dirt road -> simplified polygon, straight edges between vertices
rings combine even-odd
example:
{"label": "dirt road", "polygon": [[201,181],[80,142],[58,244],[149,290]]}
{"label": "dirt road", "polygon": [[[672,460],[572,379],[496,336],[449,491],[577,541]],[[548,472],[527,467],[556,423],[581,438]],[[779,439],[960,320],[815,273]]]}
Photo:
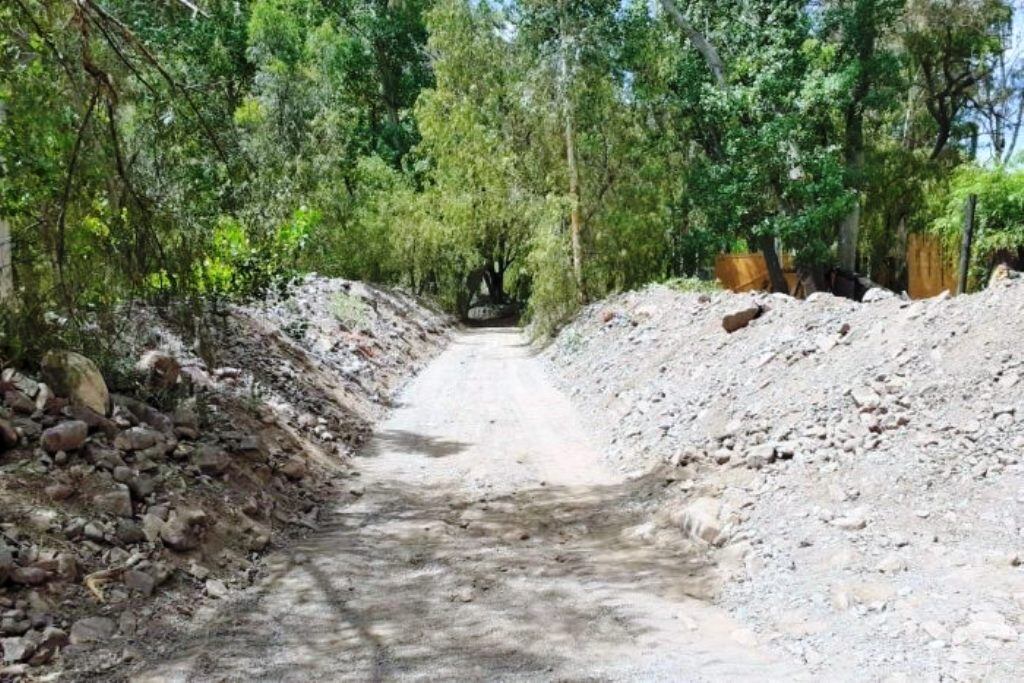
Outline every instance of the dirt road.
{"label": "dirt road", "polygon": [[641,522],[644,494],[651,482],[628,481],[603,466],[599,450],[566,397],[552,386],[522,336],[515,329],[466,332],[405,390],[399,407],[357,461],[353,501],[340,506],[326,530],[273,561],[270,575],[238,600],[227,604],[203,633],[194,635],[176,657],[139,675],[136,680],[388,681],[393,680],[775,680],[803,678],[803,672],[748,643],[744,631],[706,601],[704,569],[699,560],[642,544],[624,530]]}

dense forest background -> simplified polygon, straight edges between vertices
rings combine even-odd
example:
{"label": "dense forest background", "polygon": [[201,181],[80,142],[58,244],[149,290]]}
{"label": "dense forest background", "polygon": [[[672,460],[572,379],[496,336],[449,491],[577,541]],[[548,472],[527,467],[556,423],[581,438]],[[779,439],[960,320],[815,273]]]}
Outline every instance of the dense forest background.
{"label": "dense forest background", "polygon": [[778,263],[790,259],[809,284],[832,266],[855,270],[896,289],[903,286],[907,235],[928,230],[957,243],[964,197],[979,194],[979,234],[974,267],[978,282],[996,260],[1017,258],[1024,243],[1024,177],[1013,164],[1024,105],[1016,7],[1004,0],[507,0],[6,0],[0,7],[0,236],[13,264],[4,265],[4,344],[8,358],[29,355],[49,336],[86,336],[122,302],[141,300],[167,305],[255,295],[305,271],[404,285],[464,312],[473,286],[484,282],[493,302],[520,301],[540,330],[552,329],[584,301],[624,288],[671,278],[707,278],[716,253],[762,249],[778,286]]}

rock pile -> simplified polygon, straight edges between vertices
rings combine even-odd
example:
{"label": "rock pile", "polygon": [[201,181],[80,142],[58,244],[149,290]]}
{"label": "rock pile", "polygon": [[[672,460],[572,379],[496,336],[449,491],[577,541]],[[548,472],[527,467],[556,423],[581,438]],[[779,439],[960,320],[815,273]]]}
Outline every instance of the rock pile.
{"label": "rock pile", "polygon": [[[123,356],[132,360],[134,383],[125,394],[110,390],[97,365],[80,354],[56,350],[43,357],[39,376],[9,368],[0,375],[0,615],[1,679],[42,666],[104,667],[125,654],[126,639],[140,639],[159,613],[187,619],[201,594],[221,599],[256,577],[258,556],[279,541],[316,526],[322,504],[344,492],[345,457],[380,416],[397,384],[445,343],[447,319],[406,295],[312,276],[272,302],[224,310],[207,336],[204,362],[171,324],[151,310],[139,310],[140,328],[152,330],[148,337],[127,340]],[[366,308],[357,332],[333,312],[331,295],[358,296]]]}
{"label": "rock pile", "polygon": [[662,287],[621,295],[587,308],[546,353],[553,373],[594,419],[619,467],[634,471],[671,466],[661,520],[689,542],[702,543],[721,565],[721,602],[750,624],[754,633],[819,670],[823,677],[907,680],[1011,678],[1024,666],[1024,569],[1020,566],[1024,547],[1024,359],[1019,350],[1024,331],[1024,285],[1008,279],[975,296],[917,301],[881,296],[862,304],[821,294],[802,302],[782,295],[684,294]]}

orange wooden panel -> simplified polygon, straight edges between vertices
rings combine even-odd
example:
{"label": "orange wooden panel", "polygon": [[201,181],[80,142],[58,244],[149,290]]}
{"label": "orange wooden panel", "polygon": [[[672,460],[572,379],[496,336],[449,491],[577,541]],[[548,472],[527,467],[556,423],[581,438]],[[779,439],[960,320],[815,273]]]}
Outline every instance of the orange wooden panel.
{"label": "orange wooden panel", "polygon": [[909,235],[907,247],[908,293],[912,299],[930,298],[947,290],[954,291],[956,280],[955,271],[945,257],[939,240],[933,235],[916,233]]}
{"label": "orange wooden panel", "polygon": [[767,267],[763,256],[760,252],[749,254],[721,254],[716,257],[715,270],[716,277],[724,287],[735,292],[741,292],[768,289],[769,281]]}

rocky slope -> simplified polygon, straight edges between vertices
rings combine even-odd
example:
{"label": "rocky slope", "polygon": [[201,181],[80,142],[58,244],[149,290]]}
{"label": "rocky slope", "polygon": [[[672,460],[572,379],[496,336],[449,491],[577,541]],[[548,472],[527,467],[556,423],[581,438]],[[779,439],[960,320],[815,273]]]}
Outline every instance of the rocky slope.
{"label": "rocky slope", "polygon": [[1021,393],[1024,286],[1011,279],[974,296],[910,302],[894,297],[860,304],[824,295],[801,301],[782,295],[683,294],[661,286],[616,297],[586,309],[546,352],[551,371],[592,417],[610,445],[610,456],[623,469],[640,472],[661,466],[667,484],[661,509],[652,523],[634,531],[658,543],[700,543],[719,569],[718,601],[751,627],[735,637],[770,644],[831,680],[1012,680],[1024,666],[1024,466],[1024,400]]}
{"label": "rocky slope", "polygon": [[251,306],[236,306],[210,313],[204,323],[187,334],[152,308],[132,310],[134,331],[119,342],[124,374],[131,378],[129,394],[112,393],[93,362],[75,354],[55,352],[43,359],[40,377],[10,369],[3,371],[0,470],[0,678],[44,677],[63,670],[65,678],[97,678],[135,655],[137,647],[182,624],[203,606],[251,583],[259,572],[261,554],[317,526],[322,505],[362,493],[346,460],[388,408],[393,390],[447,342],[447,319],[406,294],[311,276],[283,295]]}

